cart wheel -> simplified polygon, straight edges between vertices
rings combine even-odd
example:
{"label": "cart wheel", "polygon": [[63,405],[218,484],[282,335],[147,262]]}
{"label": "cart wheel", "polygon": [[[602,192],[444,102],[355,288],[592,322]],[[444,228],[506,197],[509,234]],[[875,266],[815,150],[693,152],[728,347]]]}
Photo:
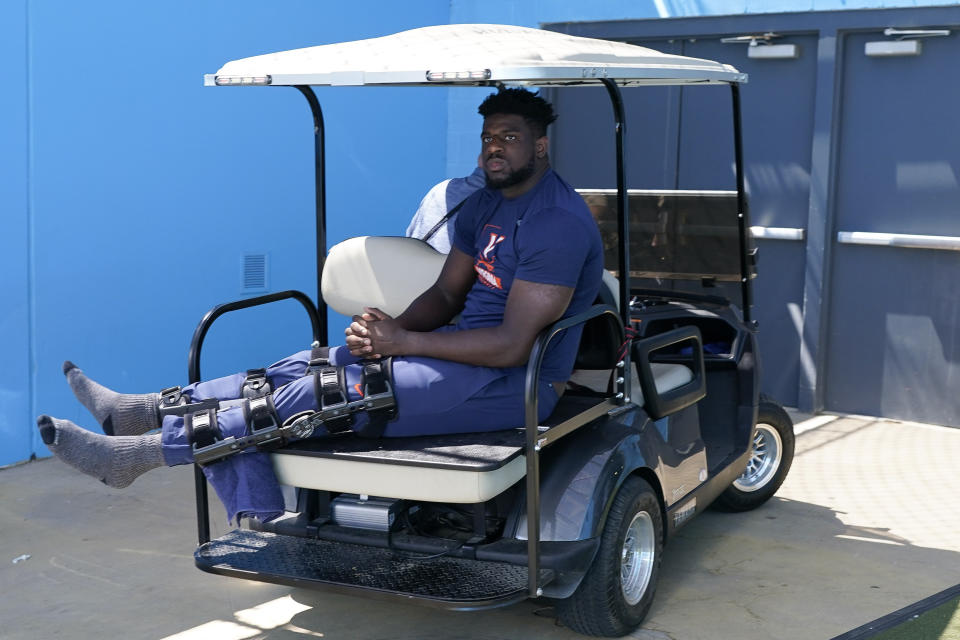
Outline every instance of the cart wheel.
{"label": "cart wheel", "polygon": [[649,484],[640,477],[632,476],[626,480],[616,496],[603,531],[597,556],[578,588],[571,597],[558,603],[558,616],[560,621],[573,630],[587,635],[617,637],[628,634],[642,622],[652,603],[658,576],[663,545],[663,523],[659,499]]}
{"label": "cart wheel", "polygon": [[776,403],[761,397],[758,415],[758,420],[753,437],[751,457],[744,472],[718,497],[714,504],[718,509],[726,511],[745,511],[753,509],[765,503],[779,489],[789,470],[793,460],[795,439],[792,422],[787,413]]}

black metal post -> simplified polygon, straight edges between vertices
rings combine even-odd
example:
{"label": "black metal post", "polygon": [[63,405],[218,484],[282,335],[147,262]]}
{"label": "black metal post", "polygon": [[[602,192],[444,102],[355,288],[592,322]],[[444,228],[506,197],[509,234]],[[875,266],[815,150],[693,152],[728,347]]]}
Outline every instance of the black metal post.
{"label": "black metal post", "polygon": [[748,205],[745,189],[741,119],[741,106],[739,88],[738,83],[731,83],[734,129],[735,165],[737,191],[738,223],[740,238],[740,260],[741,290],[743,301],[743,315],[745,323],[750,323],[752,315],[752,288],[750,268],[748,256],[749,250],[749,224]]}
{"label": "black metal post", "polygon": [[528,595],[532,597],[539,597],[542,593],[540,585],[540,466],[538,438],[539,433],[538,406],[538,393],[539,371],[551,334],[535,342],[527,367],[525,383],[525,396],[526,488]]}
{"label": "black metal post", "polygon": [[[630,303],[630,254],[628,192],[627,192],[625,168],[625,114],[621,91],[615,81],[604,77],[602,81],[608,92],[614,112],[616,144],[618,247],[618,266],[619,278],[620,316],[625,327],[630,327],[631,320]],[[627,350],[619,376],[618,393],[623,394],[621,398],[624,402],[629,399],[631,391],[630,360],[630,350]]]}
{"label": "black metal post", "polygon": [[310,86],[298,85],[294,87],[301,92],[309,103],[314,123],[315,181],[316,252],[317,309],[321,320],[320,335],[319,339],[322,345],[327,345],[328,339],[327,306],[322,296],[321,285],[322,273],[326,252],[326,211],[325,188],[325,131],[322,110],[315,93]]}

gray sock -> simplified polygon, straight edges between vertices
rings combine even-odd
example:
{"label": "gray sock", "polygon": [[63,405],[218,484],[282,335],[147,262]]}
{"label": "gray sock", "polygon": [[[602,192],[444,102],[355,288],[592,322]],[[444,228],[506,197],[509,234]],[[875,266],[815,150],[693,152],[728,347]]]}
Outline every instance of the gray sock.
{"label": "gray sock", "polygon": [[36,420],[43,441],[59,459],[78,470],[99,480],[109,486],[116,488],[126,487],[142,474],[164,464],[160,434],[109,437],[88,431],[67,420],[61,420],[43,415]]}
{"label": "gray sock", "polygon": [[160,421],[157,409],[159,400],[159,393],[141,394],[120,394],[105,387],[88,378],[73,362],[65,361],[63,365],[63,371],[73,392],[78,399],[90,412],[101,425],[106,434],[120,436],[139,435],[160,427]]}

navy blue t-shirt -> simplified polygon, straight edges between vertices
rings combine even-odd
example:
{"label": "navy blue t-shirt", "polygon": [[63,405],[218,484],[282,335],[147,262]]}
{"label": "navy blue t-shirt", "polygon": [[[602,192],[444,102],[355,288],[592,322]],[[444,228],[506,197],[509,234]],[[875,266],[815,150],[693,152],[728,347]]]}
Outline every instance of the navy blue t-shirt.
{"label": "navy blue t-shirt", "polygon": [[[487,188],[481,189],[467,200],[459,213],[453,246],[473,257],[477,278],[468,295],[457,329],[473,329],[502,324],[508,294],[514,279],[575,288],[573,296],[563,318],[585,311],[595,301],[601,282],[603,265],[602,242],[596,223],[581,196],[552,170],[548,171],[531,190],[514,199],[506,199],[500,191]],[[582,326],[570,330],[553,341],[545,357],[541,375],[545,381],[566,381],[572,370]]]}

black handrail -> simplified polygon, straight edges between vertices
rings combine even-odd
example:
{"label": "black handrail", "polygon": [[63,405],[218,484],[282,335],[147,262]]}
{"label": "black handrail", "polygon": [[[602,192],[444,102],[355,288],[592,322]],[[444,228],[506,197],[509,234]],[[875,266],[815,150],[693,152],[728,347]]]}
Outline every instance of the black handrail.
{"label": "black handrail", "polygon": [[[305,293],[293,289],[262,296],[221,304],[208,311],[198,325],[192,338],[188,358],[188,379],[191,385],[201,381],[200,366],[200,359],[202,344],[213,322],[226,313],[288,299],[298,300],[307,312],[312,326],[313,341],[320,344],[322,327],[317,309]],[[200,546],[210,541],[210,529],[207,486],[206,479],[199,465],[194,465],[196,503],[198,523],[198,537]]]}
{"label": "black handrail", "polygon": [[599,304],[591,307],[585,311],[557,322],[543,330],[534,342],[526,370],[524,395],[525,411],[526,457],[526,494],[528,565],[528,590],[531,597],[541,596],[539,581],[540,503],[539,480],[539,445],[538,390],[540,379],[540,371],[547,348],[552,340],[564,330],[604,314],[610,314],[617,319],[620,330],[620,343],[625,334],[618,310],[611,305]]}
{"label": "black handrail", "polygon": [[200,355],[203,341],[210,327],[216,319],[225,314],[234,311],[267,304],[287,299],[294,299],[301,303],[307,312],[311,321],[313,341],[321,342],[321,319],[312,301],[305,293],[295,290],[288,290],[251,298],[225,303],[212,308],[205,315],[196,328],[191,342],[188,360],[188,379],[191,384],[201,381],[200,366]]}

